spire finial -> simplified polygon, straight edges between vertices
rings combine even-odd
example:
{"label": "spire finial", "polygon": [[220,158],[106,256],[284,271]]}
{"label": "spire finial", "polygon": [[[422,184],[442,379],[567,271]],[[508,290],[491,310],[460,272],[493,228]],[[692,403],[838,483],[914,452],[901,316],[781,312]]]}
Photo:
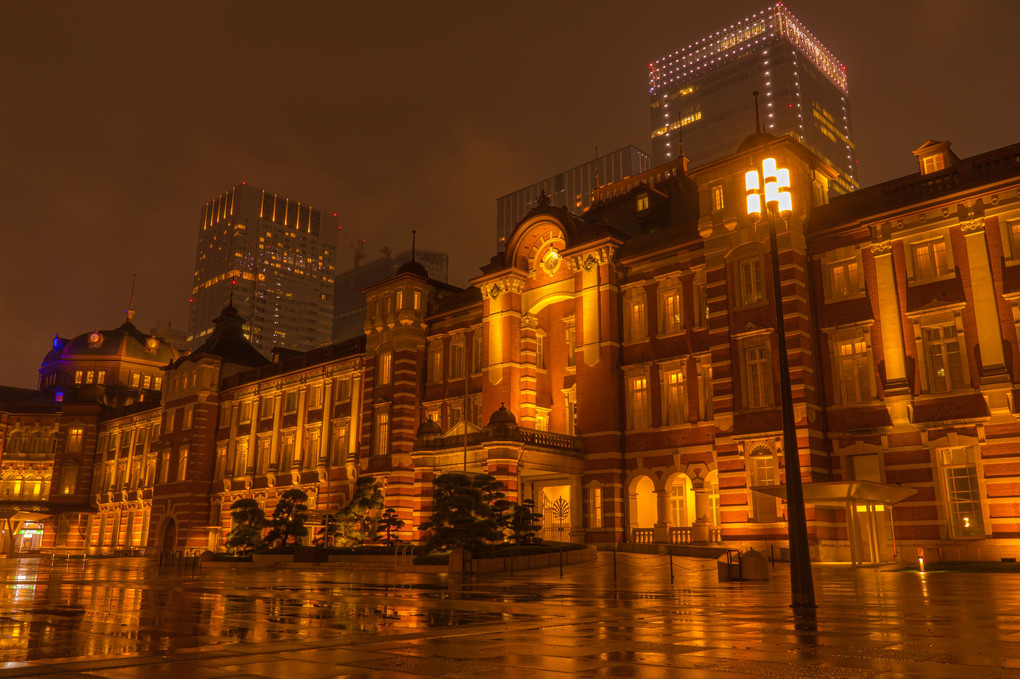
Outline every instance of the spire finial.
{"label": "spire finial", "polygon": [[416,235],[416,230],[412,228],[412,238],[411,261],[415,263],[415,257]]}
{"label": "spire finial", "polygon": [[134,317],[135,311],[133,307],[133,301],[135,290],[135,286],[137,277],[137,273],[132,273],[132,280],[130,296],[129,301],[129,307],[125,311],[127,322],[132,322]]}
{"label": "spire finial", "polygon": [[757,134],[762,132],[760,122],[759,107],[758,103],[759,91],[753,91],[752,94],[754,98],[755,116],[755,133]]}

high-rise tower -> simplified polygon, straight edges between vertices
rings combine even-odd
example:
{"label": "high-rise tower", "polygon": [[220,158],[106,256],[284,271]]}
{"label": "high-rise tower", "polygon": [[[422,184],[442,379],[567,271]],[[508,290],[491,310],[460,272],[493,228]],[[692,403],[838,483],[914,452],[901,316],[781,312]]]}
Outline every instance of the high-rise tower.
{"label": "high-rise tower", "polygon": [[300,202],[242,183],[208,202],[202,209],[192,293],[189,308],[187,339],[192,346],[200,344],[213,329],[213,320],[230,301],[245,320],[244,333],[263,354],[277,346],[304,351],[331,343],[337,234],[339,222],[335,212],[330,215]]}
{"label": "high-rise tower", "polygon": [[658,165],[679,156],[680,146],[693,167],[733,154],[742,140],[754,131],[756,119],[753,92],[759,92],[759,109],[762,130],[777,136],[791,134],[841,173],[833,183],[833,189],[843,194],[858,187],[855,147],[852,138],[846,69],[780,2],[654,62],[649,67],[653,164]]}

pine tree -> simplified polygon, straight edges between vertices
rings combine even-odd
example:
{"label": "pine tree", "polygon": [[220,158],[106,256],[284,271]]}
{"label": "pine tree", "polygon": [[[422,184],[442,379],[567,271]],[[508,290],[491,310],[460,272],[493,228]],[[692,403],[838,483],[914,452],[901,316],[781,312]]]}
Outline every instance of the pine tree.
{"label": "pine tree", "polygon": [[308,509],[305,503],[309,496],[303,491],[296,488],[290,488],[279,496],[270,524],[272,528],[266,537],[266,542],[270,549],[280,549],[297,544],[307,535],[308,531],[304,524],[308,516]]}
{"label": "pine tree", "polygon": [[433,533],[425,547],[428,552],[443,551],[462,547],[476,553],[483,551],[502,538],[492,503],[503,498],[503,485],[488,474],[477,475],[474,479],[463,473],[446,473],[437,477],[434,482],[433,515],[420,527]]}
{"label": "pine tree", "polygon": [[391,507],[385,509],[379,522],[376,528],[376,541],[380,541],[387,546],[391,547],[400,542],[399,536],[393,534],[393,531],[398,531],[406,524],[403,520],[399,518],[395,509]]}
{"label": "pine tree", "polygon": [[262,532],[266,524],[264,512],[256,500],[249,498],[243,498],[234,502],[231,507],[232,528],[226,539],[226,547],[234,554],[245,554],[262,548],[264,544],[262,536]]}
{"label": "pine tree", "polygon": [[357,479],[351,499],[344,507],[340,508],[336,515],[337,527],[336,542],[343,546],[360,546],[371,536],[375,535],[376,513],[383,507],[384,501],[382,492],[375,478],[371,476],[362,476]]}

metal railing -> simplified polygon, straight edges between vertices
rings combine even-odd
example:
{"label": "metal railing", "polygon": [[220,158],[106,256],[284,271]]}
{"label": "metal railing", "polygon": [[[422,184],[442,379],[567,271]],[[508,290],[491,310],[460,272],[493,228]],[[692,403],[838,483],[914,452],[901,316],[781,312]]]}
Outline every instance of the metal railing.
{"label": "metal railing", "polygon": [[192,575],[201,569],[201,554],[200,550],[161,550],[159,558],[159,569],[161,573],[165,570],[175,570],[179,573],[185,573],[190,569]]}

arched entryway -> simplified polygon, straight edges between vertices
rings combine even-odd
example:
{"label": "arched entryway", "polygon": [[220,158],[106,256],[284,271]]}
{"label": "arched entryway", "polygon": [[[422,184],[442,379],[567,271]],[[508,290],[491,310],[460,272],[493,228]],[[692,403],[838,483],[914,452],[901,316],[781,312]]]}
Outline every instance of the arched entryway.
{"label": "arched entryway", "polygon": [[169,518],[164,526],[163,537],[161,543],[161,548],[165,550],[170,550],[175,549],[177,538],[177,528],[174,518]]}
{"label": "arched entryway", "polygon": [[658,519],[658,512],[654,482],[647,475],[638,475],[632,479],[629,491],[629,515],[632,541],[640,543],[653,541],[653,529]]}

